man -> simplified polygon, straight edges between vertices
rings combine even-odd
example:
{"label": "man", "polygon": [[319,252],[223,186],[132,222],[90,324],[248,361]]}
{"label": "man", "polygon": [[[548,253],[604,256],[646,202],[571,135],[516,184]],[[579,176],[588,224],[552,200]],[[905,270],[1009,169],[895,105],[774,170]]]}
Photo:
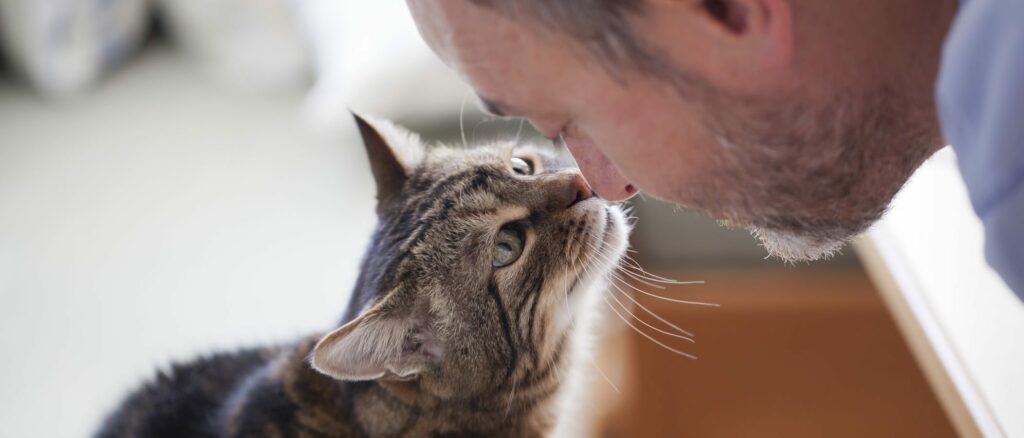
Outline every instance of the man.
{"label": "man", "polygon": [[526,117],[544,136],[564,141],[599,196],[614,200],[627,199],[639,189],[686,207],[702,210],[725,224],[749,228],[771,253],[789,261],[825,258],[877,219],[912,172],[947,141],[954,145],[976,211],[985,223],[987,259],[1018,294],[1024,293],[1024,97],[1024,1],[1014,0],[800,0],[411,0],[407,1],[426,43],[473,86],[487,109],[496,115]]}

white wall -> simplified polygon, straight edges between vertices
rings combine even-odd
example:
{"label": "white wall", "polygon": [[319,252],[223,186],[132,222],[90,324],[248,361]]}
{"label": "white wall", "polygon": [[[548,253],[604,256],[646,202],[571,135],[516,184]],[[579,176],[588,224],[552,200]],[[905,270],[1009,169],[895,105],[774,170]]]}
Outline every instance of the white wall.
{"label": "white wall", "polygon": [[165,49],[151,50],[89,94],[66,102],[47,102],[7,80],[0,81],[0,352],[0,437],[85,437],[125,391],[171,359],[186,359],[201,352],[284,339],[330,327],[341,316],[373,223],[372,186],[361,144],[349,130],[335,138],[312,135],[301,120],[302,95],[271,100],[229,95],[190,69],[180,56]]}

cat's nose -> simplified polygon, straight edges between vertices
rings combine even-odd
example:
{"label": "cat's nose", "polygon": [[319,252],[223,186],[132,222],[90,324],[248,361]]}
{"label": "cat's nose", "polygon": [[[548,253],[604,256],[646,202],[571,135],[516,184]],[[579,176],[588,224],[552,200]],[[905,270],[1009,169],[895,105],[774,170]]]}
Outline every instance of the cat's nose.
{"label": "cat's nose", "polygon": [[569,182],[568,192],[565,198],[569,201],[565,204],[565,208],[569,208],[578,203],[587,199],[594,197],[595,195],[589,184],[582,175],[578,173],[573,173]]}

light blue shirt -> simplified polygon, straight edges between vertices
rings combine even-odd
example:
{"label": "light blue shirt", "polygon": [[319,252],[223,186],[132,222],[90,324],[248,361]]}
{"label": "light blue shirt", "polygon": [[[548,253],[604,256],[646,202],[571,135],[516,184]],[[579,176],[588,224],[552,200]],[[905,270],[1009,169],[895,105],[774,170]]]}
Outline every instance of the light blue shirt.
{"label": "light blue shirt", "polygon": [[1024,0],[962,0],[960,9],[945,43],[937,88],[939,115],[946,140],[952,144],[975,211],[985,225],[985,258],[1018,296],[1024,300]]}

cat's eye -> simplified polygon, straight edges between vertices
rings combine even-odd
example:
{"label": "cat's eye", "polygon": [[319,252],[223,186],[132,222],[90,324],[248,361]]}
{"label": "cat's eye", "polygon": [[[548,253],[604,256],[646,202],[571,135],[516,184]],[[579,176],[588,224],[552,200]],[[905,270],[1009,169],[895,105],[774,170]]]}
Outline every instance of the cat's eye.
{"label": "cat's eye", "polygon": [[523,233],[520,227],[513,225],[505,225],[499,231],[495,239],[493,251],[492,266],[498,268],[507,266],[513,263],[521,256],[524,245]]}
{"label": "cat's eye", "polygon": [[533,164],[530,160],[518,157],[513,157],[510,162],[513,170],[516,174],[521,175],[532,175],[534,171],[533,168]]}

